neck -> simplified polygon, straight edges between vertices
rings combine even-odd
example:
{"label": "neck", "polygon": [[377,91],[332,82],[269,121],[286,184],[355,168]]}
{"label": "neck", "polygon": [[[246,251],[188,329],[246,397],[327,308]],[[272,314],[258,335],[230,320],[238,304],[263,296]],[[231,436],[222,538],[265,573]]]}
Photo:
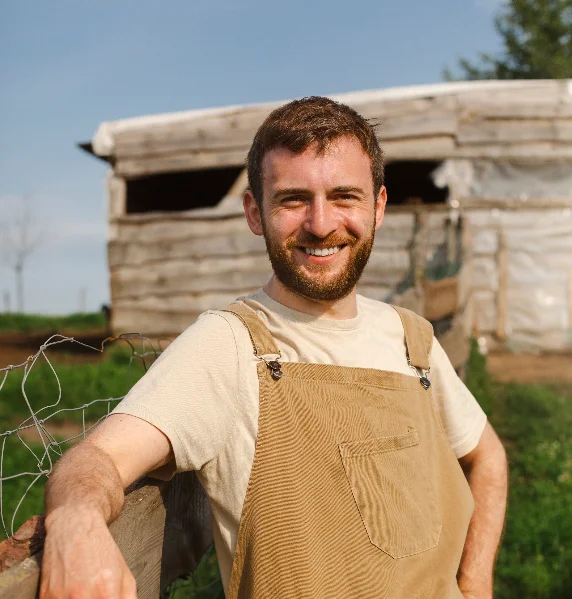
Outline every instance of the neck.
{"label": "neck", "polygon": [[275,301],[287,307],[306,314],[319,317],[325,317],[336,320],[346,320],[357,316],[357,310],[356,289],[355,286],[351,293],[342,299],[330,301],[326,300],[315,300],[304,297],[294,292],[286,287],[273,275],[269,282],[263,288],[267,295]]}

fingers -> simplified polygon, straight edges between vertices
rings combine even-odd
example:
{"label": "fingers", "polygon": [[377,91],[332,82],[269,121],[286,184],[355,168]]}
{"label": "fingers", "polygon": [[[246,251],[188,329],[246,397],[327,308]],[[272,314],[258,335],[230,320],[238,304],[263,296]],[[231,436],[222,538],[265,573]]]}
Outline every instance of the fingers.
{"label": "fingers", "polygon": [[123,578],[123,584],[121,592],[121,599],[137,599],[136,583],[135,579],[129,570]]}
{"label": "fingers", "polygon": [[96,572],[86,569],[81,576],[74,576],[72,580],[67,575],[60,576],[57,572],[47,569],[43,571],[40,584],[39,599],[137,599],[136,581],[132,573],[119,555],[119,559],[115,559],[113,564]]}

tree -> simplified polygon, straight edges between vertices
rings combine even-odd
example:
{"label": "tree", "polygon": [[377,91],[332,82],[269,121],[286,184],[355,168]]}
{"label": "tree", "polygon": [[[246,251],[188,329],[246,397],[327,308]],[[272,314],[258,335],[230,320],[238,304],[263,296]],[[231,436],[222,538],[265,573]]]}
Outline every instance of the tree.
{"label": "tree", "polygon": [[473,80],[482,79],[560,79],[572,77],[572,0],[509,0],[495,17],[495,28],[503,40],[504,52],[497,57],[484,53],[480,53],[480,62],[476,64],[466,59],[459,60],[459,66],[462,72],[458,77],[447,68],[444,73],[446,80],[463,79]]}
{"label": "tree", "polygon": [[19,198],[16,214],[12,219],[6,219],[0,226],[0,255],[9,267],[14,271],[16,287],[16,307],[18,312],[24,312],[24,281],[23,272],[29,258],[40,246],[43,240],[43,235],[34,225],[29,197]]}

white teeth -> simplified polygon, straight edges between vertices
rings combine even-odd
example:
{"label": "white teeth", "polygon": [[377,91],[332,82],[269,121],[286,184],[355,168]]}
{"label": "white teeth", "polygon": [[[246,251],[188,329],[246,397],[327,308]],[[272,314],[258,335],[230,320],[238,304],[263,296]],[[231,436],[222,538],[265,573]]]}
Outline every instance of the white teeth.
{"label": "white teeth", "polygon": [[325,256],[336,253],[341,250],[340,246],[335,246],[337,247],[329,248],[318,249],[312,248],[304,248],[305,252],[309,255],[321,256]]}

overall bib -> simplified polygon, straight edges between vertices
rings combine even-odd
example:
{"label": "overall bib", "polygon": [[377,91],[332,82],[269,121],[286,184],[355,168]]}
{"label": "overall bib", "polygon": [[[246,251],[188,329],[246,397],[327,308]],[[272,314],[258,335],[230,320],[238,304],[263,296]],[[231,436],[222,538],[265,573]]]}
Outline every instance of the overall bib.
{"label": "overall bib", "polygon": [[[229,599],[462,599],[455,579],[473,507],[473,498],[464,475],[443,430],[426,379],[381,370],[306,363],[283,363],[273,357],[280,354],[269,331],[251,308],[236,302],[226,310],[235,314],[248,329],[259,364],[260,407],[256,450],[241,517],[228,594]],[[420,371],[428,370],[433,333],[431,324],[408,310],[397,308],[403,324],[409,363]]]}

